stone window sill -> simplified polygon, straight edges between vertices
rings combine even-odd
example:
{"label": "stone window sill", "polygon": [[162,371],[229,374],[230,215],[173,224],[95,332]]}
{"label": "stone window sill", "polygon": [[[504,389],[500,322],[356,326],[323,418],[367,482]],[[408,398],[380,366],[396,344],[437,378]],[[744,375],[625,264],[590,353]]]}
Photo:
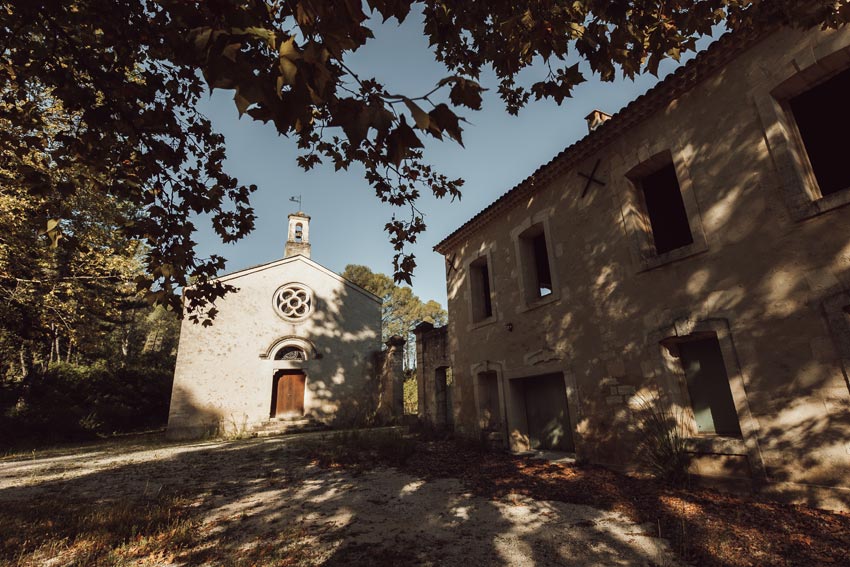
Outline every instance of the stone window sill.
{"label": "stone window sill", "polygon": [[648,255],[641,258],[639,272],[643,272],[651,270],[667,264],[671,263],[700,254],[708,250],[708,244],[704,241],[696,241],[689,245],[672,250],[663,254]]}
{"label": "stone window sill", "polygon": [[467,326],[467,331],[471,331],[494,324],[498,321],[498,319],[495,314],[476,322],[472,323]]}
{"label": "stone window sill", "polygon": [[544,297],[536,299],[532,302],[528,302],[517,311],[519,313],[523,313],[551,304],[557,302],[559,299],[559,294],[556,292],[552,292],[552,293]]}
{"label": "stone window sill", "polygon": [[844,206],[850,204],[850,188],[847,188],[830,195],[813,200],[807,200],[793,207],[791,212],[793,217],[796,221],[802,221]]}

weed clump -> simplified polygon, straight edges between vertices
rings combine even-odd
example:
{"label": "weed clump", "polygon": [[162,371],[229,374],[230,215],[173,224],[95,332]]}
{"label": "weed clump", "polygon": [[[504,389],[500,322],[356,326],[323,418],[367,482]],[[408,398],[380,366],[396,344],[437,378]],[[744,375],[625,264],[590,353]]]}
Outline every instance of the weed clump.
{"label": "weed clump", "polygon": [[674,410],[659,397],[655,396],[650,398],[638,397],[638,427],[642,434],[642,441],[638,447],[638,459],[657,479],[674,486],[683,486],[687,481],[691,455],[687,449],[688,434],[681,410]]}

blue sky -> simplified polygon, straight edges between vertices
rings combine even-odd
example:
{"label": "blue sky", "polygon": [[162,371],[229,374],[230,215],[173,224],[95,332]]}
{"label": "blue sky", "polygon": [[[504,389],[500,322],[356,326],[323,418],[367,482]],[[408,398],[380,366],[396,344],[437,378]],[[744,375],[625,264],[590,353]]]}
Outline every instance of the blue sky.
{"label": "blue sky", "polygon": [[[256,122],[245,116],[240,120],[232,100],[233,91],[217,91],[203,102],[200,109],[212,120],[214,127],[226,137],[228,171],[244,183],[259,186],[251,201],[257,214],[255,231],[238,243],[223,245],[209,229],[202,228],[197,237],[200,255],[219,254],[227,258],[226,273],[283,257],[288,214],[298,207],[288,199],[294,195],[303,195],[303,210],[311,216],[310,236],[313,259],[333,271],[341,272],[348,263],[363,264],[378,272],[391,274],[393,251],[383,227],[395,211],[404,216],[409,211],[382,204],[362,176],[362,169],[335,173],[331,165],[322,165],[306,173],[294,163],[298,154],[294,140],[279,136],[272,126]],[[658,79],[650,75],[605,84],[592,78],[575,89],[561,107],[550,101],[533,102],[516,117],[508,115],[495,92],[498,86],[492,73],[483,75],[481,83],[486,89],[482,111],[459,110],[466,119],[463,147],[451,141],[426,141],[426,159],[444,174],[465,179],[462,200],[453,202],[423,196],[418,208],[426,214],[427,231],[412,248],[418,264],[413,281],[414,292],[424,300],[434,299],[446,305],[444,266],[442,257],[432,250],[435,244],[555,155],[588,132],[584,117],[595,107],[612,114],[655,84]],[[389,91],[414,96],[424,94],[448,73],[435,61],[421,30],[421,17],[413,13],[401,27],[394,21],[372,27],[376,37],[347,61],[361,77],[375,76],[387,86]],[[660,67],[660,78],[676,68],[676,63],[668,60]],[[522,75],[525,83],[536,79],[537,70]]]}

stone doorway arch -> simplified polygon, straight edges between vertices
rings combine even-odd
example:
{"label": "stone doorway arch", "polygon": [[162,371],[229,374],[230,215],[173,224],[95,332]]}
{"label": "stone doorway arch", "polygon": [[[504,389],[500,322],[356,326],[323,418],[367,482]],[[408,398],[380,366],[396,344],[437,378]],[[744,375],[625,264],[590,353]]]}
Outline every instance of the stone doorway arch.
{"label": "stone doorway arch", "polygon": [[268,371],[271,375],[270,402],[269,417],[273,419],[296,420],[303,418],[309,408],[309,373],[310,361],[318,357],[314,344],[307,339],[295,336],[286,336],[276,340],[259,355],[268,362]]}

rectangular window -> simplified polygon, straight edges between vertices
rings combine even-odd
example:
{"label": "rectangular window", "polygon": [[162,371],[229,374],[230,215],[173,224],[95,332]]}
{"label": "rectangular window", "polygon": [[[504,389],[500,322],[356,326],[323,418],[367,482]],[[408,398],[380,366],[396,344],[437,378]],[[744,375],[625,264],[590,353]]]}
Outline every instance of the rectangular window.
{"label": "rectangular window", "polygon": [[680,359],[685,375],[694,415],[699,433],[713,434],[732,437],[741,437],[740,426],[719,342],[715,336],[706,339],[689,340],[678,345]]}
{"label": "rectangular window", "polygon": [[493,315],[489,271],[486,257],[481,257],[470,263],[472,314],[473,323],[489,318]]}
{"label": "rectangular window", "polygon": [[523,256],[522,261],[525,277],[526,293],[528,301],[533,301],[550,295],[553,291],[553,285],[546,238],[542,224],[536,224],[520,235],[520,250]]}
{"label": "rectangular window", "polygon": [[643,194],[646,210],[651,226],[655,247],[657,254],[662,254],[688,245],[694,242],[674,165],[670,163],[660,169],[639,179],[639,184]]}
{"label": "rectangular window", "polygon": [[552,293],[552,282],[545,236],[543,232],[533,238],[532,242],[537,283],[538,296],[544,297]]}
{"label": "rectangular window", "polygon": [[847,103],[850,98],[850,69],[847,69],[816,87],[794,97],[787,102],[796,123],[812,169],[822,196],[826,196],[850,187],[850,168],[847,163],[847,158],[850,154],[850,139],[846,134],[850,129],[850,113]]}

